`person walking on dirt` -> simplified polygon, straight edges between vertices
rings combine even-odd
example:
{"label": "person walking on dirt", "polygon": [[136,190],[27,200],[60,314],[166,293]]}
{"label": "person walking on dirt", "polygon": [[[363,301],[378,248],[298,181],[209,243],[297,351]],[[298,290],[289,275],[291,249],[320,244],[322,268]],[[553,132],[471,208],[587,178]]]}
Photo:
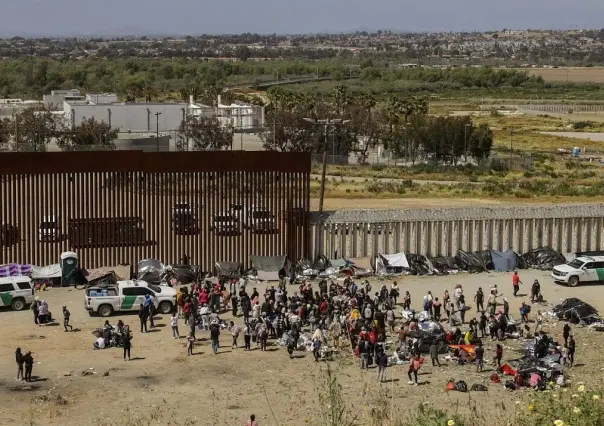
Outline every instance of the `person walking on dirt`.
{"label": "person walking on dirt", "polygon": [[145,297],[145,300],[144,305],[148,312],[148,317],[150,324],[150,328],[154,328],[154,323],[153,318],[155,311],[154,313],[154,309],[153,298],[148,293]]}
{"label": "person walking on dirt", "polygon": [[140,304],[140,307],[138,315],[140,320],[140,329],[141,333],[145,332],[146,333],[148,331],[147,326],[147,322],[149,313],[148,309],[145,308],[143,304]]}
{"label": "person walking on dirt", "polygon": [[246,351],[250,351],[251,349],[251,337],[252,333],[251,328],[248,324],[245,324],[244,327],[243,331],[244,339],[244,350]]}
{"label": "person walking on dirt", "polygon": [[193,350],[196,339],[195,338],[193,335],[189,334],[187,337],[187,355],[189,356],[193,355]]}
{"label": "person walking on dirt", "polygon": [[17,348],[15,353],[17,366],[18,368],[16,380],[20,380],[18,379],[24,380],[24,364],[23,355],[21,351],[21,348]]}
{"label": "person walking on dirt", "polygon": [[231,333],[232,337],[232,349],[236,349],[238,346],[237,342],[240,331],[240,327],[236,325],[235,325],[233,321],[230,321],[229,325],[229,329]]}
{"label": "person walking on dirt", "polygon": [[180,338],[179,334],[178,323],[178,314],[174,312],[170,319],[170,323],[172,330],[173,337],[174,339],[178,339]]}
{"label": "person walking on dirt", "polygon": [[438,365],[439,367],[441,366],[440,362],[438,358],[438,344],[436,340],[434,340],[431,345],[429,350],[432,363],[433,367],[434,366]]}
{"label": "person walking on dirt", "polygon": [[517,271],[515,271],[512,277],[513,291],[514,298],[515,297],[517,297],[517,294],[519,290],[519,285],[522,284],[522,281],[521,281]]}
{"label": "person walking on dirt", "polygon": [[39,319],[39,301],[38,297],[36,297],[34,302],[31,304],[30,309],[32,310],[34,317],[34,322],[37,326],[38,325],[40,324]]}
{"label": "person walking on dirt", "polygon": [[246,425],[247,426],[259,426],[259,424],[256,420],[256,418],[254,414],[252,414]]}
{"label": "person walking on dirt", "polygon": [[73,327],[69,324],[70,318],[70,313],[66,306],[63,306],[62,310],[63,312],[63,322],[65,330],[63,331],[67,332],[68,330],[68,326],[70,330],[68,331],[72,331],[73,329]]}
{"label": "person walking on dirt", "polygon": [[501,367],[501,362],[503,355],[503,348],[501,344],[497,344],[496,347],[496,355],[493,359],[497,362],[497,366],[499,370]]}
{"label": "person walking on dirt", "polygon": [[27,382],[31,382],[32,378],[33,363],[34,361],[30,351],[28,351],[23,357],[22,359],[25,366],[25,376],[24,380]]}
{"label": "person walking on dirt", "polygon": [[125,361],[127,356],[129,361],[131,358],[131,344],[132,336],[130,332],[128,328],[122,337],[123,346],[123,350],[124,354],[123,355]]}
{"label": "person walking on dirt", "polygon": [[220,328],[218,323],[213,321],[210,327],[211,343],[214,354],[217,354],[219,349],[219,342]]}
{"label": "person walking on dirt", "polygon": [[476,371],[478,372],[482,372],[484,363],[484,348],[482,347],[482,343],[479,342],[475,349],[476,365]]}
{"label": "person walking on dirt", "polygon": [[570,367],[572,367],[574,363],[574,357],[576,348],[576,344],[573,336],[570,336],[569,342],[568,345],[568,359],[570,363]]}
{"label": "person walking on dirt", "polygon": [[484,310],[484,295],[483,291],[481,287],[480,286],[474,297],[474,301],[476,304],[476,312],[479,312]]}
{"label": "person walking on dirt", "polygon": [[417,386],[419,382],[418,379],[418,372],[420,368],[420,362],[418,356],[414,354],[410,357],[408,374],[409,380],[408,384],[411,385],[415,385]]}

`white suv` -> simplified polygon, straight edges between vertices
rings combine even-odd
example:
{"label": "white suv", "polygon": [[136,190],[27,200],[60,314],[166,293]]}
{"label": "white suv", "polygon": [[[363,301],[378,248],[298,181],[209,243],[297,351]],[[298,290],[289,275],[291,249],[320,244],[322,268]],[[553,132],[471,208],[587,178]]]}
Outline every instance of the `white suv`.
{"label": "white suv", "polygon": [[27,276],[12,276],[10,277],[4,277],[0,278],[0,307],[10,307],[16,311],[22,310],[35,301],[33,285],[31,278]]}
{"label": "white suv", "polygon": [[554,281],[560,283],[565,283],[571,287],[575,287],[584,282],[593,282],[604,281],[604,256],[595,256],[591,257],[585,256],[581,256],[565,264],[556,266],[553,269],[551,275]]}

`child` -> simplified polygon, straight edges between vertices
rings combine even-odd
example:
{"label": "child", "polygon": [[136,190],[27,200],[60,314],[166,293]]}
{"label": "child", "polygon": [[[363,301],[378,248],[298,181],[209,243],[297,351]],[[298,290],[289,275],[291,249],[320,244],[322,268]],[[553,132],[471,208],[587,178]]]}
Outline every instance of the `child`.
{"label": "child", "polygon": [[237,341],[240,330],[239,326],[236,326],[233,321],[230,321],[229,326],[230,332],[231,330],[232,340],[232,349],[234,349],[238,347]]}
{"label": "child", "polygon": [[178,320],[178,315],[177,313],[173,313],[170,319],[170,322],[172,330],[173,338],[175,339],[179,339]]}
{"label": "child", "polygon": [[193,350],[194,346],[195,338],[192,334],[189,334],[187,338],[187,354],[188,356],[193,355]]}
{"label": "child", "polygon": [[568,353],[568,346],[569,345],[565,344],[561,351],[562,361],[562,365],[565,366],[567,365]]}
{"label": "child", "polygon": [[66,328],[70,327],[69,328],[72,332],[73,328],[69,323],[70,317],[70,313],[66,306],[63,306],[62,311],[63,311],[64,325],[65,330],[63,331],[67,332],[69,330]]}

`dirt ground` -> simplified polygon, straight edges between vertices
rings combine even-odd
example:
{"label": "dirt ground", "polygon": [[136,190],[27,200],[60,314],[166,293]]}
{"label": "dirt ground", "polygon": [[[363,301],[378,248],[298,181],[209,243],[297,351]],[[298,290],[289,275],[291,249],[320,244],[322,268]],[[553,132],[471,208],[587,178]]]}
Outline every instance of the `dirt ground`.
{"label": "dirt ground", "polygon": [[[5,331],[0,352],[0,424],[63,425],[100,424],[109,425],[188,424],[213,425],[243,425],[249,413],[256,413],[261,425],[327,424],[320,417],[318,390],[324,388],[326,363],[315,363],[311,353],[298,353],[298,357],[290,361],[284,349],[271,343],[267,352],[231,350],[229,333],[222,331],[220,354],[212,355],[207,332],[197,331],[199,342],[194,356],[187,357],[183,339],[173,341],[167,315],[156,319],[157,328],[146,334],[139,333],[136,313],[109,318],[113,325],[120,319],[133,327],[133,361],[123,361],[121,349],[91,350],[94,337],[90,332],[104,323],[102,318],[90,317],[83,307],[84,291],[62,288],[39,293],[39,297],[47,300],[55,317],[60,317],[63,304],[69,307],[76,332],[64,332],[62,325],[41,327],[34,325],[31,312],[0,311],[0,323]],[[438,369],[426,364],[421,370],[419,387],[408,387],[405,365],[387,368],[388,383],[377,384],[375,370],[361,372],[347,347],[331,364],[341,385],[345,401],[359,416],[355,424],[369,424],[371,406],[385,400],[395,413],[424,403],[443,408],[467,410],[469,395],[444,391],[448,378],[463,379],[469,384],[487,383],[490,391],[470,394],[472,400],[489,404],[479,404],[492,425],[504,424],[514,416],[515,402],[530,399],[530,391],[505,392],[502,385],[490,385],[488,379],[493,370],[491,365],[481,374],[475,373],[473,366],[445,365]],[[463,284],[469,306],[479,285],[488,291],[489,286],[497,284],[500,292],[509,298],[512,313],[517,317],[520,302],[528,297],[511,298],[511,273],[486,273],[430,277],[403,276],[398,280],[401,290],[411,291],[413,307],[421,309],[421,298],[428,289],[440,297],[447,288],[451,293],[457,283]],[[584,381],[590,388],[601,385],[604,353],[601,349],[604,336],[590,330],[576,328],[577,366],[570,370],[571,381]],[[583,298],[604,313],[604,300],[599,286],[583,286],[573,289],[553,284],[547,272],[521,270],[521,294],[527,293],[533,280],[540,279],[545,300],[554,304],[569,296]],[[29,386],[15,380],[14,351],[16,347],[32,352],[35,360],[34,375],[39,378]],[[520,355],[511,348],[519,347],[519,341],[506,341],[504,359],[514,359]],[[562,325],[550,320],[544,327],[560,337]],[[494,402],[503,404],[504,410],[488,414]],[[489,342],[487,358],[493,357],[494,344]],[[374,280],[373,289],[391,282]],[[180,331],[183,336],[189,328],[180,323]],[[261,294],[265,284],[256,284]],[[540,308],[533,306],[533,315]]]}
{"label": "dirt ground", "polygon": [[541,76],[546,81],[559,81],[582,82],[591,82],[600,83],[604,81],[603,72],[602,68],[596,67],[591,68],[573,67],[568,68],[564,67],[562,68],[549,68],[527,69],[519,69],[523,71],[527,71],[529,75],[534,75]]}

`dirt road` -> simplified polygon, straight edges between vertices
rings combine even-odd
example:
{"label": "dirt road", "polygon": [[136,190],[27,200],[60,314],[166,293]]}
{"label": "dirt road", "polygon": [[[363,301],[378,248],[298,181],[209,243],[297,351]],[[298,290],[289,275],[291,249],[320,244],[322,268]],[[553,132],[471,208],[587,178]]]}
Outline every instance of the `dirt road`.
{"label": "dirt road", "polygon": [[[114,325],[119,318],[134,328],[133,361],[123,361],[121,349],[92,350],[93,329],[103,325],[103,318],[89,317],[84,308],[84,293],[78,290],[53,289],[38,295],[47,300],[55,317],[60,317],[61,306],[66,305],[71,311],[73,324],[80,331],[64,332],[62,326],[36,327],[30,312],[0,311],[3,344],[0,350],[0,424],[65,425],[126,425],[159,424],[242,425],[250,413],[256,413],[261,425],[282,425],[327,424],[321,417],[317,392],[325,383],[325,363],[315,363],[311,354],[301,353],[291,361],[284,349],[271,343],[267,352],[230,349],[230,334],[222,332],[220,354],[212,355],[207,332],[197,331],[199,341],[195,356],[187,357],[183,340],[173,340],[167,317],[157,317],[157,328],[146,334],[139,333],[137,315],[125,315],[109,318]],[[512,407],[515,400],[528,401],[531,392],[506,393],[502,385],[491,385],[488,380],[493,367],[479,375],[473,366],[446,365],[440,368],[425,364],[419,377],[424,384],[418,388],[407,386],[406,366],[395,366],[387,369],[389,382],[378,386],[375,379],[375,370],[361,372],[346,347],[331,365],[342,386],[345,400],[359,416],[358,424],[368,424],[379,391],[394,411],[404,416],[406,411],[423,403],[453,410],[458,400],[462,411],[467,409],[468,395],[454,392],[445,397],[444,390],[448,378],[463,379],[469,384],[484,383],[490,388],[488,392],[471,394],[493,426],[504,424],[514,415],[514,407],[500,414],[488,412],[496,401]],[[440,297],[446,288],[452,293],[455,284],[462,283],[470,306],[477,287],[486,289],[495,284],[510,300],[512,314],[517,317],[521,298],[511,298],[511,275],[504,272],[436,277],[401,277],[398,281],[402,291],[410,290],[415,309],[421,309],[421,299],[427,290]],[[583,381],[590,387],[602,384],[601,368],[604,357],[602,334],[576,328],[578,365],[569,372],[572,381]],[[552,304],[571,296],[587,300],[604,313],[604,300],[599,286],[584,286],[573,289],[553,284],[547,272],[520,271],[524,295],[535,278],[541,280],[544,298]],[[39,379],[29,387],[15,380],[14,351],[16,347],[32,352],[35,360],[34,374]],[[519,341],[507,341],[503,359],[517,358],[520,354],[511,349],[520,347]],[[544,326],[559,337],[562,325],[553,320]],[[492,358],[494,344],[489,341],[486,359]],[[375,291],[388,281],[372,280]],[[184,336],[188,328],[181,321],[180,332]],[[266,285],[256,284],[261,294]],[[473,306],[465,319],[475,312]],[[289,293],[298,289],[290,286]]]}

